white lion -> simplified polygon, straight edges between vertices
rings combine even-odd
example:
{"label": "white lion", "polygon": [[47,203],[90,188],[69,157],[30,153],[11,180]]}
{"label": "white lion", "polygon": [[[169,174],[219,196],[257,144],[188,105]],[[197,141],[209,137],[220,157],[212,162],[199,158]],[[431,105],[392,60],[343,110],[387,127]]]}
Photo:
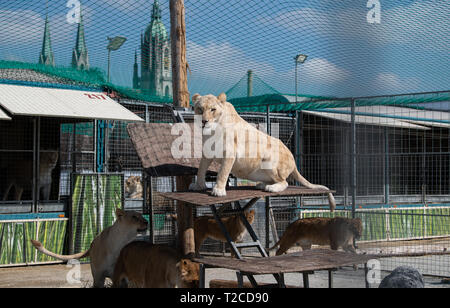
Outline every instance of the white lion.
{"label": "white lion", "polygon": [[[298,172],[293,155],[287,147],[278,139],[270,136],[260,131],[240,117],[232,105],[226,101],[226,95],[223,93],[216,97],[212,95],[201,96],[197,93],[192,98],[194,105],[195,114],[202,117],[203,129],[203,146],[202,157],[197,176],[197,182],[190,185],[191,190],[199,191],[206,189],[205,176],[210,165],[214,160],[221,166],[217,176],[217,181],[212,191],[213,196],[226,196],[225,188],[230,173],[239,178],[260,182],[257,187],[269,192],[281,192],[288,187],[287,179],[291,177],[305,187],[313,189],[328,189],[327,187],[310,183]],[[331,211],[334,211],[336,205],[333,195],[329,192],[328,197]],[[213,133],[210,137],[204,136]]]}

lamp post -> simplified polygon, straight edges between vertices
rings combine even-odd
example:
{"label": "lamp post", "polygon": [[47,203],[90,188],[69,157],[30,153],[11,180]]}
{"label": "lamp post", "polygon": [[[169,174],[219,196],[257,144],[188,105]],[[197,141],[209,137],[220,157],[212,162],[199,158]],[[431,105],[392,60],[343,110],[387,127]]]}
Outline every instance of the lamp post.
{"label": "lamp post", "polygon": [[[97,144],[96,148],[97,166],[97,172],[107,172],[109,156],[108,151],[108,130],[110,127],[109,121],[100,120],[96,120],[97,132]],[[107,82],[110,83],[111,51],[115,51],[119,49],[123,45],[127,39],[127,37],[117,36],[113,38],[107,37],[109,42],[107,46],[108,54]]]}
{"label": "lamp post", "polygon": [[119,49],[125,42],[128,39],[126,38],[127,37],[117,36],[113,38],[108,37],[107,40],[108,38],[109,43],[107,47],[108,51],[108,73],[107,78],[108,84],[110,81],[110,73],[111,51],[115,51]]}
{"label": "lamp post", "polygon": [[299,54],[294,57],[294,58],[296,66],[295,71],[295,103],[299,102],[298,101],[297,99],[298,95],[298,76],[297,78],[298,72],[298,63],[303,64],[306,60],[308,56],[303,54]]}
{"label": "lamp post", "polygon": [[[296,114],[296,143],[295,152],[296,164],[300,170],[301,165],[299,164],[301,163],[300,159],[301,153],[300,149],[300,144],[302,140],[301,118],[301,113],[297,109]],[[295,63],[295,102],[297,105],[298,101],[298,63],[303,64],[306,60],[308,56],[303,54],[299,54],[294,57]],[[299,205],[300,204],[300,200],[298,200]]]}

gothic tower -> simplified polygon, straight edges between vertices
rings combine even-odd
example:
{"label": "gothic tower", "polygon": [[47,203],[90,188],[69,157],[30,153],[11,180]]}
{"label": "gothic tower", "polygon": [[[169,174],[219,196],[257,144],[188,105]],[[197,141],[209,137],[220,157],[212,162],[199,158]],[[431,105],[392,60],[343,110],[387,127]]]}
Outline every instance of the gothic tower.
{"label": "gothic tower", "polygon": [[80,11],[80,21],[79,19],[77,34],[75,47],[72,54],[72,67],[81,70],[89,70],[90,65],[89,64],[89,59],[88,52],[85,40],[85,35],[84,31],[83,18]]}
{"label": "gothic tower", "polygon": [[144,34],[141,38],[141,70],[140,87],[143,92],[150,95],[172,97],[172,82],[171,59],[170,41],[165,27],[161,19],[161,11],[158,0],[154,0],[151,21]]}
{"label": "gothic tower", "polygon": [[137,53],[135,50],[135,60],[133,74],[133,89],[139,89],[140,87],[140,81],[138,69]]}
{"label": "gothic tower", "polygon": [[47,14],[45,21],[44,37],[43,38],[42,50],[40,54],[39,63],[42,64],[51,66],[55,66],[54,54],[53,53],[51,43],[50,33],[50,29],[48,21],[48,16]]}

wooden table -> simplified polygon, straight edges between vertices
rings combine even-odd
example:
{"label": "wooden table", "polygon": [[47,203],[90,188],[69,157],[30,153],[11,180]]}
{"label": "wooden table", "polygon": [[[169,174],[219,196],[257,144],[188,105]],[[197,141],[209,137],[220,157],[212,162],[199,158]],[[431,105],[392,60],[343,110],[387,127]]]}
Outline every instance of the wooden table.
{"label": "wooden table", "polygon": [[[309,288],[309,283],[308,274],[318,271],[325,270],[329,271],[329,287],[333,287],[332,273],[340,267],[347,266],[351,266],[355,264],[365,264],[365,275],[366,287],[370,286],[367,280],[367,261],[377,258],[369,255],[361,255],[340,251],[336,251],[325,249],[314,249],[278,256],[263,258],[257,258],[237,259],[221,257],[204,257],[192,259],[202,265],[202,269],[200,285],[204,286],[205,274],[205,268],[223,268],[238,271],[238,286],[242,287],[243,282],[242,275],[258,275],[277,274],[281,277],[286,273],[302,273],[303,277],[304,287]],[[284,281],[278,283],[274,286],[284,287]]]}
{"label": "wooden table", "polygon": [[169,199],[180,201],[191,204],[195,206],[208,206],[220,204],[224,204],[237,201],[252,199],[260,200],[260,198],[273,197],[289,197],[308,195],[325,195],[333,191],[322,189],[309,189],[304,187],[290,186],[284,191],[275,193],[263,191],[253,186],[240,186],[236,187],[231,187],[227,188],[227,195],[223,197],[218,197],[210,195],[211,190],[197,192],[193,191],[181,192],[175,192],[161,193],[161,195]]}
{"label": "wooden table", "polygon": [[[193,206],[209,206],[218,225],[237,259],[244,261],[238,248],[245,248],[256,247],[263,258],[257,260],[262,263],[262,268],[267,268],[274,259],[268,259],[268,255],[258,238],[252,227],[246,218],[244,212],[262,198],[266,198],[266,211],[270,204],[270,197],[284,197],[288,196],[293,197],[307,195],[326,195],[332,191],[324,189],[311,189],[295,186],[290,186],[284,191],[275,193],[263,191],[253,186],[245,186],[241,187],[231,187],[227,188],[227,195],[222,197],[211,196],[210,191],[204,191],[196,192],[192,191],[161,193],[163,197],[181,202]],[[235,212],[239,215],[253,242],[243,243],[235,243],[229,234],[221,219],[225,204],[235,203]],[[259,273],[252,274],[252,271],[239,269],[237,273],[238,280],[242,282],[242,275],[246,275],[254,287],[259,286],[253,276]],[[269,270],[269,273],[273,275],[277,281],[278,286],[284,286],[284,280],[283,271],[277,271]],[[201,264],[202,274],[201,285],[204,286],[204,270],[205,266],[213,266],[216,261],[210,260],[212,263],[209,265],[204,262],[209,259],[202,259]],[[243,207],[238,201],[249,200]],[[235,269],[238,264],[245,264],[243,263],[233,263],[231,269]],[[194,239],[190,238],[191,242],[187,243],[191,246],[194,245]],[[306,271],[303,271],[304,277],[308,277]],[[223,267],[221,262],[217,267]],[[341,265],[334,264],[333,268]],[[292,272],[291,267],[287,272]],[[217,204],[220,208],[215,208]],[[226,260],[222,260],[224,265]]]}

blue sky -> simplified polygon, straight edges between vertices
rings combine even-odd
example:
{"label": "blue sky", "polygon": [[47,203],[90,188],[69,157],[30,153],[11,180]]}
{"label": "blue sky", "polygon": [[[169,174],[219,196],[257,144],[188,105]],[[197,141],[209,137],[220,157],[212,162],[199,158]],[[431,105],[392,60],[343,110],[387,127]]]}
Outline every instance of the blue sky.
{"label": "blue sky", "polygon": [[[309,54],[308,61],[299,68],[299,92],[315,95],[356,96],[443,90],[450,89],[450,63],[449,59],[450,41],[450,3],[444,0],[381,0],[381,24],[369,24],[366,19],[367,11],[366,0],[271,0],[186,0],[187,54],[192,73],[189,78],[190,92],[211,93],[217,94],[230,88],[250,69],[274,88],[283,93],[294,93],[294,56],[300,52]],[[131,87],[134,52],[139,46],[140,34],[150,22],[151,10],[154,0],[84,0],[85,30],[91,65],[106,70],[107,65],[106,36],[123,35],[129,39],[120,51],[112,53],[112,82]],[[41,0],[0,0],[0,59],[37,62],[41,46],[45,15],[45,1]],[[70,65],[72,49],[75,43],[76,25],[66,23],[67,0],[49,0],[49,14],[53,46],[57,65]],[[170,31],[168,0],[160,0],[164,23]]]}

